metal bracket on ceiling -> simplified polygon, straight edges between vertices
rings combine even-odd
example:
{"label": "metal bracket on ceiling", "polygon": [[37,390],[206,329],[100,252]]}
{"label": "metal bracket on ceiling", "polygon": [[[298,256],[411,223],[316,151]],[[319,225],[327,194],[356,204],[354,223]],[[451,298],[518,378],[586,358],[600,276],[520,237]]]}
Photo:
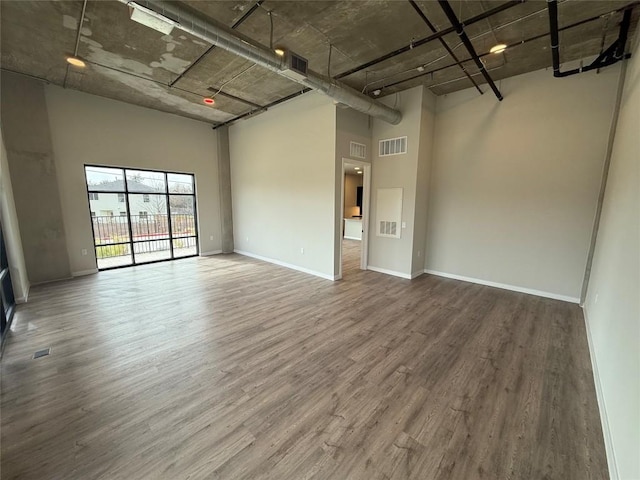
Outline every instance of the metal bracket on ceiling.
{"label": "metal bracket on ceiling", "polygon": [[626,44],[630,25],[633,6],[624,10],[623,17],[620,27],[618,38],[589,65],[563,72],[560,69],[558,14],[557,0],[547,0],[549,17],[553,66],[554,77],[560,78],[612,65],[620,61],[631,57],[631,53],[625,53]]}

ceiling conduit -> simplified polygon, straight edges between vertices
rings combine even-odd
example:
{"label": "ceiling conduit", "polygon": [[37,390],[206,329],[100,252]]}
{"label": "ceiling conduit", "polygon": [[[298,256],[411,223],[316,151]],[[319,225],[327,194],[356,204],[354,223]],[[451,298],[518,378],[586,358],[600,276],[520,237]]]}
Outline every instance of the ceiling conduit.
{"label": "ceiling conduit", "polygon": [[569,76],[612,65],[624,59],[630,58],[630,54],[626,54],[625,50],[631,19],[632,10],[637,4],[637,2],[625,7],[618,37],[611,46],[596,58],[591,64],[567,71],[560,71],[559,35],[558,20],[558,7],[557,0],[547,0],[550,28],[552,59],[554,76],[559,78]]}
{"label": "ceiling conduit", "polygon": [[372,99],[341,83],[309,70],[306,77],[297,79],[292,78],[284,73],[284,60],[269,49],[231,31],[226,27],[178,3],[159,0],[118,0],[122,3],[140,5],[156,13],[160,19],[167,19],[181,30],[216,46],[255,63],[287,78],[325,94],[337,102],[342,103],[356,110],[395,125],[401,121],[403,115],[398,111]]}
{"label": "ceiling conduit", "polygon": [[503,101],[503,97],[491,77],[488,73],[484,64],[478,56],[469,38],[464,30],[464,26],[461,24],[447,0],[438,0],[438,2],[462,41],[477,66],[499,101]]}

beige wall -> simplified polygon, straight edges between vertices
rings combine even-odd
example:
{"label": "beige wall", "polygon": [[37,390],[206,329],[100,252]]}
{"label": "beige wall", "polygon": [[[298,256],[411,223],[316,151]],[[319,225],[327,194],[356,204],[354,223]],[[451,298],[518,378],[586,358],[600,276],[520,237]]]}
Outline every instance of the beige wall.
{"label": "beige wall", "polygon": [[[403,114],[403,119],[397,126],[375,119],[373,121],[372,144],[372,168],[371,219],[369,230],[369,257],[368,268],[409,278],[413,272],[414,229],[415,223],[417,182],[421,125],[423,106],[423,95],[429,94],[420,86],[384,98],[380,101],[389,105],[396,105]],[[407,227],[401,230],[401,238],[376,237],[376,191],[381,188],[403,188],[402,221]],[[408,136],[407,153],[398,155],[383,157],[378,156],[378,141],[395,137]]]}
{"label": "beige wall", "polygon": [[619,66],[561,79],[553,77],[551,71],[543,70],[503,80],[499,84],[505,98],[501,103],[490,93],[480,96],[473,88],[438,98],[428,231],[426,266],[428,270],[500,284],[576,301],[580,294],[610,123],[612,118]]}
{"label": "beige wall", "polygon": [[343,169],[342,165],[343,159],[350,159],[350,142],[352,141],[366,145],[366,158],[354,159],[362,162],[371,163],[371,127],[372,121],[369,116],[348,108],[336,108],[336,124],[335,159],[336,164],[335,171],[335,227],[334,249],[335,253],[334,264],[334,277],[338,277],[341,273],[341,247],[343,226],[344,208],[341,202]]}
{"label": "beige wall", "polygon": [[[640,36],[637,35],[634,55],[628,64],[618,124],[614,144],[590,280],[584,307],[590,336],[593,361],[601,389],[599,401],[602,415],[606,420],[605,429],[610,467],[613,461],[620,479],[640,479],[640,221]],[[611,434],[607,435],[606,423]]]}
{"label": "beige wall", "polygon": [[354,215],[354,207],[356,207],[357,197],[357,187],[363,185],[363,175],[346,174],[344,182],[344,218],[349,218]]}
{"label": "beige wall", "polygon": [[[46,100],[49,113],[53,146],[55,152],[71,270],[74,276],[94,271],[96,267],[84,172],[84,164],[154,169],[194,173],[196,178],[198,221],[201,253],[220,251],[221,247],[219,196],[217,176],[216,133],[205,123],[50,85],[46,89]],[[81,255],[82,249],[87,249],[88,255]]]}
{"label": "beige wall", "polygon": [[310,93],[300,98],[278,106],[256,117],[233,124],[229,130],[234,231],[234,244],[237,251],[328,278],[334,279],[335,191],[336,165],[335,159],[336,117],[335,107],[329,98],[316,93]]}
{"label": "beige wall", "polygon": [[431,176],[434,139],[436,96],[426,89],[423,94],[420,127],[419,146],[416,177],[416,198],[415,205],[411,271],[413,278],[424,272],[428,221],[428,200],[431,188],[430,184]]}
{"label": "beige wall", "polygon": [[3,139],[0,133],[0,218],[2,226],[14,293],[17,303],[23,303],[27,299],[30,285],[27,273],[21,241],[20,232],[13,194],[7,157]]}

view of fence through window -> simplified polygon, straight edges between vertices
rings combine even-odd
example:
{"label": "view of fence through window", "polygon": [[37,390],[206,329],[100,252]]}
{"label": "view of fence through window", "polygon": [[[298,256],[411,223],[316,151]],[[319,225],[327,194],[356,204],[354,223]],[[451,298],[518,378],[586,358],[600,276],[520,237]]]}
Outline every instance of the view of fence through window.
{"label": "view of fence through window", "polygon": [[198,248],[195,185],[194,176],[189,174],[92,166],[85,166],[88,197],[98,269],[104,269],[198,255]]}

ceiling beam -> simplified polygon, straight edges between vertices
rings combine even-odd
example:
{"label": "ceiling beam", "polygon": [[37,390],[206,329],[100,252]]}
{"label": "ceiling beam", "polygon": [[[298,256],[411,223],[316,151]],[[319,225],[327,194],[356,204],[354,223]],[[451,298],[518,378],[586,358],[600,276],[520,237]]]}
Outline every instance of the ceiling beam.
{"label": "ceiling beam", "polygon": [[[406,46],[393,51],[339,74],[333,78],[340,79],[394,57],[412,50],[418,47],[440,38],[448,34],[455,32],[455,28],[453,26],[437,32],[429,36],[413,42]],[[503,4],[471,18],[464,20],[461,24],[468,26],[501,12],[521,4],[527,0],[511,0]]]}

